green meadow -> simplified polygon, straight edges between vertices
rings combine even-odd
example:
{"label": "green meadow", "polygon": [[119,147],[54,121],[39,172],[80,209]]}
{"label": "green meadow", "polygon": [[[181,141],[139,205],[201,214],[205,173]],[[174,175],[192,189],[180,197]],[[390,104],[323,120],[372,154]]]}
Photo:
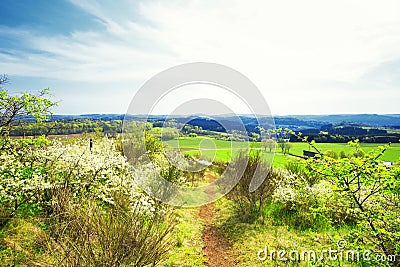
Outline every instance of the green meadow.
{"label": "green meadow", "polygon": [[[245,142],[217,140],[209,137],[184,137],[164,142],[169,146],[175,149],[179,149],[183,154],[202,157],[211,160],[218,160],[228,162],[241,150],[247,147],[253,149],[261,150],[266,157],[271,158],[273,155],[273,165],[276,167],[282,167],[289,161],[296,158],[292,156],[283,154],[277,146],[275,152],[271,153],[263,148],[261,142]],[[346,153],[354,151],[354,147],[349,146],[347,143],[317,143],[316,146],[320,151],[324,152],[330,150],[339,154],[342,150]],[[400,158],[400,143],[393,143],[381,158],[382,160],[394,162],[398,161]],[[302,142],[293,143],[289,154],[302,155],[304,150],[314,150],[309,144]],[[361,148],[366,152],[367,152],[383,144],[366,143],[361,143]]]}

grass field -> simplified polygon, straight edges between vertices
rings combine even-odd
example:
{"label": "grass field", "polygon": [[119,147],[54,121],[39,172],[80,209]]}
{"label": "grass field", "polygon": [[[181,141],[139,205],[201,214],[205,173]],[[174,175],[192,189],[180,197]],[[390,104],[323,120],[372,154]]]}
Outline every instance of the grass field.
{"label": "grass field", "polygon": [[[229,162],[233,156],[241,150],[247,147],[254,149],[262,149],[261,142],[252,142],[250,143],[233,141],[233,142],[218,140],[207,137],[185,137],[165,142],[165,143],[174,148],[179,148],[183,154],[201,156],[211,160],[219,160]],[[339,153],[342,151],[348,153],[355,150],[346,143],[319,143],[315,145],[323,152],[329,150]],[[282,167],[290,160],[295,157],[283,155],[277,147],[276,153],[263,152],[266,157],[270,158],[274,155],[274,160],[273,165],[276,167]],[[381,159],[386,161],[397,162],[400,158],[400,143],[391,144],[391,148],[385,152]],[[304,150],[314,150],[306,143],[299,142],[295,143],[292,143],[292,147],[289,152],[296,155],[302,155]],[[361,143],[361,147],[366,153],[382,144]]]}

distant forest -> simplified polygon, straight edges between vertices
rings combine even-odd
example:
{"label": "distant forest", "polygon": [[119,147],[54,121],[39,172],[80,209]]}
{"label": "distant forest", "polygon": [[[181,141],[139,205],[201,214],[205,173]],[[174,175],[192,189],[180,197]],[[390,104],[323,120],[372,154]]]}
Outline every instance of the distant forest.
{"label": "distant forest", "polygon": [[29,122],[20,122],[14,127],[10,133],[11,136],[29,136],[52,135],[59,135],[78,134],[94,132],[101,132],[115,135],[121,132],[122,126],[122,120],[105,120],[83,119],[75,119],[73,120],[67,120],[49,121],[41,123]]}
{"label": "distant forest", "polygon": [[[321,143],[345,143],[358,138],[361,142],[378,143],[398,143],[400,139],[400,125],[381,126],[377,126],[364,123],[350,122],[332,123],[324,121],[308,120],[303,120],[299,118],[289,117],[276,117],[274,119],[276,128],[288,128],[308,136],[310,140],[314,140]],[[40,124],[34,123],[28,120],[20,120],[9,135],[16,136],[64,135],[89,133],[94,132],[101,132],[110,136],[116,136],[122,131],[123,115],[98,115],[67,116],[58,115],[47,121]],[[230,132],[227,133],[222,125],[230,127],[230,129],[244,129],[237,125],[237,119],[233,119],[233,116],[217,116],[213,118],[202,116],[191,116],[187,117],[181,116],[169,119],[164,116],[153,116],[148,118],[142,117],[130,117],[129,120],[142,120],[146,119],[156,127],[162,127],[166,121],[169,128],[171,120],[176,124],[172,127],[183,129],[181,134],[186,135],[192,134],[203,135],[208,135],[220,139],[228,139]],[[260,141],[260,133],[258,127],[258,122],[254,117],[248,116],[239,116],[246,130],[243,134],[249,137],[243,139]],[[300,141],[292,136],[289,141],[294,142]]]}

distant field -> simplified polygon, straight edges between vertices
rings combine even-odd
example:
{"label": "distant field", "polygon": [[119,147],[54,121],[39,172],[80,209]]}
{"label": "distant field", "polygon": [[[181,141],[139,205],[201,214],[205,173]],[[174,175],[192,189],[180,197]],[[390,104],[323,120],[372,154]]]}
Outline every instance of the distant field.
{"label": "distant field", "polygon": [[[214,139],[206,137],[185,137],[178,139],[172,140],[165,142],[170,146],[174,148],[179,148],[184,154],[193,155],[201,155],[209,159],[213,159],[225,161],[230,161],[233,156],[248,145],[250,147],[256,149],[261,149],[261,142],[252,142],[248,144],[244,142],[232,142]],[[354,151],[354,148],[349,146],[345,143],[318,143],[316,146],[323,152],[327,150],[331,150],[337,153],[341,151],[348,152]],[[391,144],[391,150],[390,148],[380,159],[394,162],[400,160],[400,143]],[[289,160],[293,159],[293,157],[281,154],[279,148],[274,155],[268,152],[264,152],[265,157],[270,157],[274,156],[274,166],[279,167],[284,166]],[[313,150],[307,143],[298,142],[300,143],[292,143],[292,147],[290,153],[302,156],[303,150]],[[378,147],[380,144],[361,143],[361,146],[364,151],[367,152],[374,148]]]}
{"label": "distant field", "polygon": [[164,142],[174,148],[179,148],[184,154],[191,155],[198,155],[201,153],[202,156],[212,160],[213,159],[221,160],[227,162],[231,160],[232,155],[234,155],[239,151],[247,147],[256,148],[261,148],[261,142],[254,142],[250,143],[234,141],[233,142],[218,140],[212,138],[204,137],[186,137],[177,139]]}

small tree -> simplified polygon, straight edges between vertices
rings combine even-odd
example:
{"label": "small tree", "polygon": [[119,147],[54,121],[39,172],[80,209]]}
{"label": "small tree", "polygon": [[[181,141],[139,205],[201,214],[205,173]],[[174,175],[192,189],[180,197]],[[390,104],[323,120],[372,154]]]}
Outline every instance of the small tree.
{"label": "small tree", "polygon": [[0,134],[4,136],[8,134],[13,124],[15,124],[15,121],[22,119],[27,116],[31,116],[35,118],[38,123],[46,119],[51,113],[50,109],[57,104],[50,99],[49,88],[41,90],[39,93],[35,94],[23,92],[22,94],[18,95],[12,95],[2,86],[8,82],[8,79],[6,75],[1,75],[0,78]]}
{"label": "small tree", "polygon": [[268,147],[270,153],[271,153],[273,149],[274,151],[276,147],[276,143],[273,139],[265,138],[267,139],[263,139],[262,144],[262,145],[264,148],[265,151]]}
{"label": "small tree", "polygon": [[[400,202],[399,193],[400,183],[398,178],[400,174],[400,169],[396,166],[389,168],[379,159],[390,146],[381,146],[374,150],[361,154],[361,149],[358,140],[349,143],[350,146],[355,147],[356,151],[352,156],[351,152],[346,158],[335,159],[320,152],[313,142],[309,142],[307,137],[302,137],[301,133],[297,134],[290,130],[289,133],[306,142],[311,146],[319,153],[316,157],[306,160],[305,163],[308,168],[313,174],[321,176],[333,183],[339,193],[351,200],[348,209],[356,207],[358,220],[357,223],[360,227],[359,229],[369,229],[361,232],[358,238],[362,240],[365,237],[377,245],[386,256],[393,255],[399,255],[400,251],[399,243],[400,237],[398,233],[400,228],[400,223],[398,217],[400,210]],[[397,256],[393,266],[398,266],[399,261]]]}
{"label": "small tree", "polygon": [[283,154],[287,154],[289,153],[291,148],[292,148],[292,144],[288,142],[280,142],[278,145],[281,150]]}
{"label": "small tree", "polygon": [[288,142],[285,142],[284,145],[284,154],[289,154],[290,152],[291,147],[292,149],[292,144]]}
{"label": "small tree", "polygon": [[279,142],[278,145],[281,150],[282,153],[286,152],[285,151],[285,143],[283,142]]}

